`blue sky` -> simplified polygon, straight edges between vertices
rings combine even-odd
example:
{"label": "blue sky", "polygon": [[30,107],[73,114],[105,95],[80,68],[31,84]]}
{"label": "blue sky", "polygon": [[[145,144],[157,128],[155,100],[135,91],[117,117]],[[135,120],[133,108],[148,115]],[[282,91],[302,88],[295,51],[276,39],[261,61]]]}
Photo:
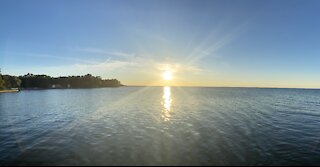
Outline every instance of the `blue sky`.
{"label": "blue sky", "polygon": [[177,1],[171,0],[147,1],[131,0],[104,1],[90,0],[75,0],[61,1],[57,0],[35,1],[1,0],[0,5],[0,66],[4,74],[21,75],[29,72],[37,74],[46,74],[54,76],[67,75],[81,75],[89,73],[107,78],[117,78],[127,85],[164,85],[161,76],[162,72],[169,69],[173,72],[174,79],[169,84],[187,86],[247,86],[270,87],[313,87],[320,88],[320,26],[320,1],[272,0],[265,1],[245,0],[190,1],[184,0]]}

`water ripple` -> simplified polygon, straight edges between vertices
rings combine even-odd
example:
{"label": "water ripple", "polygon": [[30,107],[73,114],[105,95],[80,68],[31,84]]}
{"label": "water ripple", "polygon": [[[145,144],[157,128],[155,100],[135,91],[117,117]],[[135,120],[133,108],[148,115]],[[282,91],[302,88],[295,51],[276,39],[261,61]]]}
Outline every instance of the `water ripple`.
{"label": "water ripple", "polygon": [[320,90],[223,88],[134,87],[97,89],[57,90],[37,91],[25,91],[15,94],[0,94],[0,165],[320,165],[320,147]]}

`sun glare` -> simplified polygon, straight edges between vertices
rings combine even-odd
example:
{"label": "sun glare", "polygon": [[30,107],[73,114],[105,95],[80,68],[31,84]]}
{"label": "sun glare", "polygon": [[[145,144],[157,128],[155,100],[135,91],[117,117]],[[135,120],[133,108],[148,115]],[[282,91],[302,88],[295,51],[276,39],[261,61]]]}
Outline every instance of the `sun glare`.
{"label": "sun glare", "polygon": [[172,72],[170,71],[165,71],[163,74],[163,79],[168,81],[171,80],[172,80]]}

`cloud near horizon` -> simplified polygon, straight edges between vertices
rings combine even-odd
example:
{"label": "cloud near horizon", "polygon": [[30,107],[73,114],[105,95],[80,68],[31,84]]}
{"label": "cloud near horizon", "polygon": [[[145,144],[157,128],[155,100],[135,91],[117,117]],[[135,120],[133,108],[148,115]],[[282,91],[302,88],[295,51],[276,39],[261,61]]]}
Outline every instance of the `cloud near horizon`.
{"label": "cloud near horizon", "polygon": [[[107,54],[111,56],[101,61],[92,60],[88,59],[74,59],[71,57],[67,57],[57,56],[45,54],[30,54],[30,56],[37,57],[55,59],[59,59],[71,62],[75,62],[74,63],[62,65],[41,66],[35,66],[27,68],[29,69],[24,68],[23,72],[19,70],[14,71],[15,74],[22,75],[26,73],[40,74],[44,74],[56,77],[61,76],[84,75],[89,73],[96,76],[100,76],[103,78],[116,78],[122,80],[125,84],[126,82],[127,75],[135,75],[139,78],[148,77],[154,80],[159,80],[159,76],[166,70],[170,70],[177,75],[185,73],[196,75],[206,70],[198,66],[194,65],[186,65],[174,60],[168,61],[159,61],[149,57],[151,56],[139,54],[128,53],[120,51],[116,51],[110,52],[102,49],[92,48],[87,48],[80,51],[93,54],[95,53],[102,54]],[[131,82],[128,80],[129,84]]]}

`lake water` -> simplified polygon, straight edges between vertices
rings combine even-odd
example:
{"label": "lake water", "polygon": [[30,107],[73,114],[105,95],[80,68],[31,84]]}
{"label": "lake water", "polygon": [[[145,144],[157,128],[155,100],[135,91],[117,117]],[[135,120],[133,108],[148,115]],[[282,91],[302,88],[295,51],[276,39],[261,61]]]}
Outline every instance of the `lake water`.
{"label": "lake water", "polygon": [[171,87],[124,87],[120,88],[80,89],[22,91],[18,93],[0,93],[0,165],[168,165],[320,165],[320,90],[288,89],[223,88],[193,88]]}

